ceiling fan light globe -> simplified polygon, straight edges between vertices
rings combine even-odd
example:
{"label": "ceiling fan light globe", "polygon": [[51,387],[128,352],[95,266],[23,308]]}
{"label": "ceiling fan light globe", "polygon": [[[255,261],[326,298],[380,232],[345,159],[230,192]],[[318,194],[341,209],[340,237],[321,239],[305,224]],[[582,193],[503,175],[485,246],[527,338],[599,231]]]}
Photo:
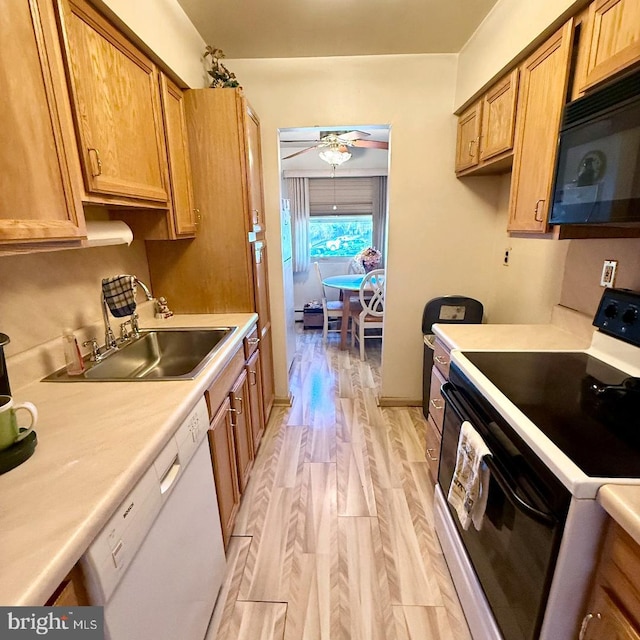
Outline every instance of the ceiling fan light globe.
{"label": "ceiling fan light globe", "polygon": [[338,166],[349,160],[353,156],[347,151],[342,151],[338,149],[334,148],[328,148],[330,149],[325,149],[319,152],[319,157],[324,161],[333,166]]}

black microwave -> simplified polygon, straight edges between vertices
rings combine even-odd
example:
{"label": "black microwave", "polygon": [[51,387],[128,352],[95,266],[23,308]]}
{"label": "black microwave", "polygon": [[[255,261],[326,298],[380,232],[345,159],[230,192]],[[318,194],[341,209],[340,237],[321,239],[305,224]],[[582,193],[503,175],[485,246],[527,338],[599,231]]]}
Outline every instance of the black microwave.
{"label": "black microwave", "polygon": [[595,224],[621,226],[640,222],[640,71],[612,83],[566,105],[560,131],[549,222],[556,225],[575,224]]}

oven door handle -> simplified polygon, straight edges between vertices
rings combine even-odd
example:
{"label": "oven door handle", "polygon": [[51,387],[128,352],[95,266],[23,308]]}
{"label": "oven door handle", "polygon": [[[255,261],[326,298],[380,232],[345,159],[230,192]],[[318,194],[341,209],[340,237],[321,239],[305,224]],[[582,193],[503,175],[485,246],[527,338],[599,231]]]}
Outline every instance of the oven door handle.
{"label": "oven door handle", "polygon": [[503,475],[501,471],[497,466],[495,461],[492,455],[486,455],[483,459],[497,483],[500,487],[508,500],[514,507],[522,512],[529,517],[541,523],[552,527],[557,524],[557,519],[550,513],[541,510],[533,506],[518,496],[515,490]]}
{"label": "oven door handle", "polygon": [[[553,526],[557,524],[557,520],[553,514],[541,510],[533,506],[516,494],[517,484],[513,480],[509,481],[499,467],[493,455],[487,455],[483,458],[495,480],[504,493],[506,498],[514,507],[522,512],[529,517],[545,525]],[[470,420],[465,415],[462,401],[455,397],[456,393],[455,388],[449,381],[442,385],[441,392],[460,420],[465,421]]]}

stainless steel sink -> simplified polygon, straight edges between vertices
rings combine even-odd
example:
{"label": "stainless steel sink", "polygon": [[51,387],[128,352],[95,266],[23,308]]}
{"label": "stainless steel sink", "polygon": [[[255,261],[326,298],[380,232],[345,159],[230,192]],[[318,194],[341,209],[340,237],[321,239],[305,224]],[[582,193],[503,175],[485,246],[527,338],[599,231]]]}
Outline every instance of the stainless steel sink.
{"label": "stainless steel sink", "polygon": [[88,368],[82,376],[69,376],[64,369],[48,376],[42,381],[65,382],[111,381],[178,380],[193,379],[210,361],[218,350],[238,327],[218,327],[208,329],[200,328],[141,330],[139,337],[123,345],[116,351],[97,363],[86,362]]}

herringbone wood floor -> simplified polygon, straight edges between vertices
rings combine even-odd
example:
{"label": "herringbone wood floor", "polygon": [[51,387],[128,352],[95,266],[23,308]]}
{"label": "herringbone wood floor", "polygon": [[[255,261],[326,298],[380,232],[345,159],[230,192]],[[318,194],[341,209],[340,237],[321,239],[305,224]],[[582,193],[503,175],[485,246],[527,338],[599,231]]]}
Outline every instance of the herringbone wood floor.
{"label": "herringbone wood floor", "polygon": [[424,421],[420,408],[378,408],[376,399],[380,378],[380,348],[373,339],[367,343],[367,361],[361,362],[355,350],[340,352],[338,334],[329,334],[328,344],[323,346],[320,331],[300,331],[291,377],[292,408],[275,407],[254,465],[227,554],[228,571],[206,640],[470,640],[470,636],[433,528],[431,484],[424,454]]}

